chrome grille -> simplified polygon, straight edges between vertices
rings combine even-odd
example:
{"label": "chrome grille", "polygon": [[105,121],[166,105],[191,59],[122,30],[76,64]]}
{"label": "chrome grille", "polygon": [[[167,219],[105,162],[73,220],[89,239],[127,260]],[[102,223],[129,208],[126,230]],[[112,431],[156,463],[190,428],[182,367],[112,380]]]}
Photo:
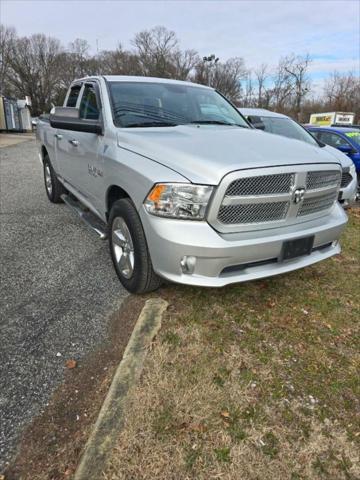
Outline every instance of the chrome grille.
{"label": "chrome grille", "polygon": [[302,163],[297,165],[258,168],[232,172],[225,176],[214,194],[207,216],[208,222],[219,232],[226,233],[245,232],[291,225],[304,221],[312,220],[325,214],[336,202],[341,179],[341,170],[340,166],[332,164],[323,165]]}
{"label": "chrome grille", "polygon": [[293,173],[280,174],[266,175],[242,178],[237,179],[229,185],[224,196],[247,196],[258,195],[275,194],[288,193],[293,185],[295,176]]}
{"label": "chrome grille", "polygon": [[311,190],[329,187],[333,186],[336,187],[338,186],[340,179],[340,172],[336,171],[330,171],[314,171],[308,172],[306,182],[306,186],[307,190]]}
{"label": "chrome grille", "polygon": [[351,183],[352,179],[352,175],[348,172],[344,172],[342,173],[341,182],[341,188],[345,188]]}
{"label": "chrome grille", "polygon": [[303,216],[312,214],[326,210],[330,208],[333,204],[337,198],[337,191],[327,194],[309,198],[305,199],[302,204],[296,216]]}
{"label": "chrome grille", "polygon": [[218,215],[219,221],[225,224],[239,224],[262,223],[281,220],[285,218],[289,207],[289,201],[285,202],[267,203],[247,204],[225,205],[221,206]]}

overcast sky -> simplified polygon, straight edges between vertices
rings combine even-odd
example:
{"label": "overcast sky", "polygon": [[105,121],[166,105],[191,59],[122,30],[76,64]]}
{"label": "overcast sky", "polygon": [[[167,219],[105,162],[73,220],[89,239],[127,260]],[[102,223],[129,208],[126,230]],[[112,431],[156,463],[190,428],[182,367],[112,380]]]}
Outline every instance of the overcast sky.
{"label": "overcast sky", "polygon": [[0,0],[1,23],[16,28],[18,35],[27,35],[40,32],[59,38],[65,45],[76,38],[87,39],[95,53],[97,40],[100,49],[114,49],[119,42],[125,47],[130,48],[133,36],[138,31],[162,25],[176,32],[183,48],[195,48],[202,56],[214,53],[223,60],[233,56],[243,57],[248,67],[253,67],[263,62],[275,64],[281,55],[291,53],[302,54],[309,52],[313,58],[312,75],[316,82],[335,69],[345,72],[352,70],[359,75],[360,65],[360,0],[354,0],[252,0],[184,0],[180,1],[146,0],[141,1],[107,0]]}

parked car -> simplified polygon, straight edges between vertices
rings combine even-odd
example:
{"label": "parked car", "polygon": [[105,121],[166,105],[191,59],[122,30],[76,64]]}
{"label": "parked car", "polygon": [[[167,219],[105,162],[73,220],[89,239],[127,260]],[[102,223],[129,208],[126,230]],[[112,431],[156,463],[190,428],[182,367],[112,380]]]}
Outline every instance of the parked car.
{"label": "parked car", "polygon": [[43,118],[38,121],[37,137],[47,196],[51,202],[65,201],[103,238],[108,236],[112,260],[121,283],[131,292],[140,293],[156,289],[164,279],[184,284],[214,287],[285,273],[328,258],[340,252],[339,239],[347,221],[346,214],[337,201],[342,172],[339,160],[326,149],[259,131],[251,127],[232,104],[214,89],[192,83],[153,78],[117,76],[95,76],[75,81],[70,87],[63,106],[54,108],[49,119]]}
{"label": "parked car", "polygon": [[337,127],[313,127],[311,126],[307,128],[313,136],[322,142],[337,149],[348,156],[353,162],[355,166],[358,177],[360,180],[360,132],[357,128]]}
{"label": "parked car", "polygon": [[261,129],[269,133],[273,133],[306,142],[312,145],[318,144],[326,149],[340,161],[343,169],[342,176],[341,186],[338,199],[345,208],[350,205],[355,201],[357,190],[357,175],[353,161],[348,156],[329,146],[324,146],[327,142],[320,142],[302,126],[286,115],[281,114],[264,109],[248,108],[240,108],[239,110],[252,125],[256,128]]}
{"label": "parked car", "polygon": [[38,120],[39,120],[38,117],[32,117],[31,122],[33,131],[34,130],[37,128]]}

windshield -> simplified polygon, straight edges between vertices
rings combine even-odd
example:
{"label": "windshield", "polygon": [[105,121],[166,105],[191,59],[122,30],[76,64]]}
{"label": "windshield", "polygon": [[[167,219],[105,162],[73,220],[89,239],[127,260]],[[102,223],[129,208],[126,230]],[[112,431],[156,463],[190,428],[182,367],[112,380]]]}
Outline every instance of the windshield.
{"label": "windshield", "polygon": [[175,126],[181,124],[189,124],[193,123],[206,124],[229,125],[249,128],[247,123],[235,108],[216,91],[209,89],[186,85],[166,83],[132,82],[109,82],[110,94],[112,103],[114,122],[117,127],[126,127]]}
{"label": "windshield", "polygon": [[276,134],[303,141],[313,145],[318,145],[317,141],[313,137],[312,135],[290,118],[271,117],[261,116],[249,116],[251,123],[257,128],[261,127],[267,132]]}
{"label": "windshield", "polygon": [[353,131],[351,132],[346,132],[345,135],[353,141],[356,145],[360,147],[360,131]]}

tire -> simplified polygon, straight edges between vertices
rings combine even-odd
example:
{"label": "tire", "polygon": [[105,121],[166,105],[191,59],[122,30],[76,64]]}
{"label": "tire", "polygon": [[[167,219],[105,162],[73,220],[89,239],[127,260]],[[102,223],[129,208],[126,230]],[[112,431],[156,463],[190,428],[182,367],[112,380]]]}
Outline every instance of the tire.
{"label": "tire", "polygon": [[150,292],[156,290],[160,286],[162,282],[159,276],[154,272],[143,228],[138,214],[135,207],[129,198],[125,198],[119,200],[114,203],[111,209],[109,219],[109,242],[111,257],[117,274],[121,283],[129,292],[138,294]]}
{"label": "tire", "polygon": [[53,203],[62,203],[61,195],[67,193],[66,189],[58,179],[54,170],[50,162],[49,156],[45,155],[43,162],[43,168],[45,188],[48,199]]}

